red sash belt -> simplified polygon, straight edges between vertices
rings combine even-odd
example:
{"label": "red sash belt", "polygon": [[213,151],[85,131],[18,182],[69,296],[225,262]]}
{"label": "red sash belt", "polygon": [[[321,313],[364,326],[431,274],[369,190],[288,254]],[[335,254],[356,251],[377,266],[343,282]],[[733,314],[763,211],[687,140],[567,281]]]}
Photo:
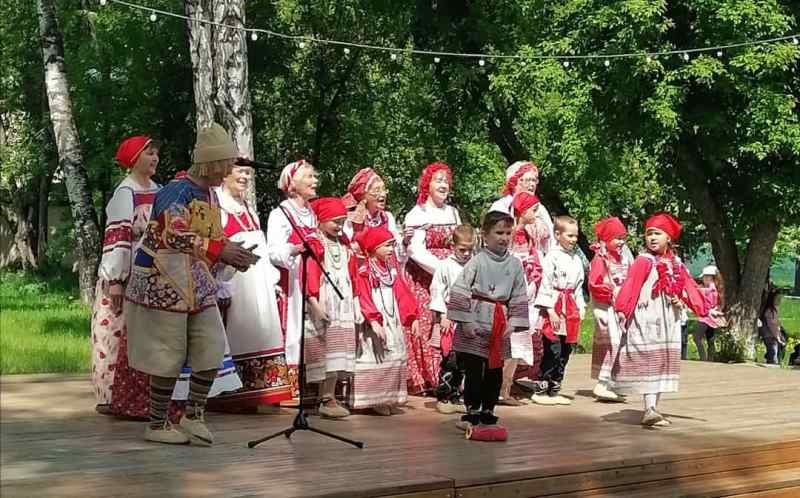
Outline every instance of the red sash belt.
{"label": "red sash belt", "polygon": [[507,307],[507,302],[494,300],[477,294],[473,294],[472,299],[483,302],[494,304],[494,309],[489,347],[488,367],[494,369],[503,367],[502,346],[504,333],[507,326],[507,321],[504,307]]}
{"label": "red sash belt", "polygon": [[[555,312],[565,321],[566,329],[567,333],[566,338],[566,342],[572,344],[577,342],[580,329],[580,313],[574,297],[574,289],[556,289],[559,295],[554,307]],[[552,341],[557,340],[557,335],[549,319],[549,317],[545,312],[542,330],[543,335]]]}

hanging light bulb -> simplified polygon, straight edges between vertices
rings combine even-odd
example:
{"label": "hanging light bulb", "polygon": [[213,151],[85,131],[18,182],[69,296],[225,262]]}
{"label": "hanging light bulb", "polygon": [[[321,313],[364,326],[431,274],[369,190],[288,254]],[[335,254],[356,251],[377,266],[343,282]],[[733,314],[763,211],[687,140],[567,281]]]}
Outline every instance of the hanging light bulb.
{"label": "hanging light bulb", "polygon": [[480,59],[478,62],[479,66],[485,66],[485,61],[484,59]]}
{"label": "hanging light bulb", "polygon": [[610,67],[611,63],[610,60],[606,59],[604,62],[604,66],[607,68]]}
{"label": "hanging light bulb", "polygon": [[396,53],[392,53],[390,54],[390,58],[392,61],[396,61],[398,57]]}
{"label": "hanging light bulb", "polygon": [[441,60],[440,57],[436,56],[438,57],[434,57],[433,61],[437,64],[440,63]]}
{"label": "hanging light bulb", "polygon": [[800,44],[800,40],[796,37],[793,37],[792,40],[793,44],[796,45]]}
{"label": "hanging light bulb", "polygon": [[722,50],[718,50],[716,53],[716,56],[720,58],[723,56],[723,52]]}
{"label": "hanging light bulb", "polygon": [[688,53],[683,53],[682,57],[685,61],[689,61],[690,59],[690,57]]}
{"label": "hanging light bulb", "polygon": [[152,12],[149,17],[150,21],[155,22],[157,20],[157,16],[155,12]]}
{"label": "hanging light bulb", "polygon": [[258,34],[256,32],[252,32],[251,35],[251,40],[253,41],[257,41],[258,39]]}
{"label": "hanging light bulb", "polygon": [[99,0],[100,7],[101,6],[106,6],[107,2],[107,0]]}
{"label": "hanging light bulb", "polygon": [[570,64],[570,62],[566,60],[564,62],[563,60],[563,64],[562,62],[564,68],[568,68]]}
{"label": "hanging light bulb", "polygon": [[345,55],[349,55],[350,53],[350,49],[347,47],[346,46],[343,50],[343,51]]}
{"label": "hanging light bulb", "polygon": [[305,48],[306,44],[304,41],[300,41],[298,44],[298,47],[301,49]]}

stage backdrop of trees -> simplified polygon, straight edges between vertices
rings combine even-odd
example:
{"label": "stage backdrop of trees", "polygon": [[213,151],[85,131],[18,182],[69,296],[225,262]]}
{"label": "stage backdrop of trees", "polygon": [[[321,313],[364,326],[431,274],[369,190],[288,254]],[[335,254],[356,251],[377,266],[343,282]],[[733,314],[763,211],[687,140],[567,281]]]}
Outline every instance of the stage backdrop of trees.
{"label": "stage backdrop of trees", "polygon": [[[604,215],[619,214],[636,234],[648,212],[667,208],[687,224],[681,251],[687,255],[707,243],[725,278],[725,300],[732,328],[747,349],[773,255],[795,257],[800,288],[800,75],[800,46],[790,41],[683,58],[679,56],[571,63],[568,67],[553,59],[532,62],[455,60],[402,56],[393,61],[387,53],[320,45],[301,45],[262,35],[257,41],[234,30],[161,16],[151,22],[149,13],[89,0],[38,0],[5,3],[0,23],[0,219],[10,247],[1,264],[46,269],[48,260],[72,252],[84,299],[91,299],[106,202],[123,174],[111,161],[117,145],[126,135],[146,133],[163,140],[158,180],[163,182],[188,165],[196,127],[215,119],[227,126],[241,149],[275,168],[259,173],[256,196],[262,215],[280,198],[274,184],[282,165],[301,156],[311,160],[321,172],[323,194],[341,193],[356,168],[375,166],[389,182],[391,208],[400,215],[413,205],[419,170],[429,161],[444,160],[455,169],[455,203],[469,220],[476,221],[500,187],[507,163],[528,157],[541,165],[540,195],[553,214],[572,213],[586,229],[581,247],[587,248],[593,222]],[[268,28],[281,32],[373,44],[464,52],[564,55],[654,51],[731,44],[800,32],[800,3],[789,0],[624,0],[620,1],[462,0],[397,1],[393,0],[185,0],[137,0],[144,5],[230,25]],[[48,205],[69,204],[69,220],[48,233]]]}

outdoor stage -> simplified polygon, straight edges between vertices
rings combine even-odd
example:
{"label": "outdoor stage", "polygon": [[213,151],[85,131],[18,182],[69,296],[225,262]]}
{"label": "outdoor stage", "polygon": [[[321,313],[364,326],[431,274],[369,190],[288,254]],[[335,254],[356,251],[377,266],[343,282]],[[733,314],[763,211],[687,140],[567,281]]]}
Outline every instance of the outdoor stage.
{"label": "outdoor stage", "polygon": [[358,415],[339,422],[310,418],[316,426],[366,441],[363,451],[308,432],[299,432],[289,441],[282,436],[251,450],[245,442],[290,425],[295,411],[286,408],[281,415],[208,415],[208,422],[218,441],[213,448],[159,445],[143,441],[144,423],[117,420],[96,414],[88,377],[3,377],[0,417],[2,440],[1,497],[313,497],[357,497],[399,495],[408,497],[603,496],[800,496],[800,372],[752,366],[683,362],[681,392],[662,400],[661,409],[674,423],[666,429],[641,428],[641,399],[625,404],[600,404],[590,398],[589,355],[574,356],[567,372],[566,395],[576,395],[573,406],[498,408],[499,415],[511,434],[507,443],[466,442],[454,425],[455,417],[436,413],[429,398],[411,398],[406,414],[389,418]]}

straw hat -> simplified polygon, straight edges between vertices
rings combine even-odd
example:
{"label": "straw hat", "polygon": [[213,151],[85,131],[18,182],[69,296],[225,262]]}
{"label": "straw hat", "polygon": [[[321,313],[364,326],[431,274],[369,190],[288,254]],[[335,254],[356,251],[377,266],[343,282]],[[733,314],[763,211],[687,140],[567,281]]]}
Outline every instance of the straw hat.
{"label": "straw hat", "polygon": [[238,157],[238,150],[225,129],[217,123],[213,123],[210,127],[201,129],[198,132],[193,154],[193,163],[198,164],[231,159]]}

